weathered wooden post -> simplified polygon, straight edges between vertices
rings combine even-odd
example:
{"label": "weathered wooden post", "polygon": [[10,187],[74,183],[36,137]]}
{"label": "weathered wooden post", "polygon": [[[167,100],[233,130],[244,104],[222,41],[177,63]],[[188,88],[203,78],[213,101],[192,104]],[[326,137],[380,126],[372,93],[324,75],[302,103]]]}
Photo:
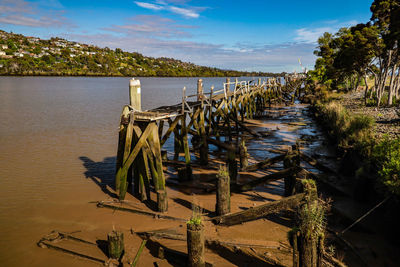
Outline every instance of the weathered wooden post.
{"label": "weathered wooden post", "polygon": [[[117,154],[116,167],[116,171],[117,171],[122,167],[124,159],[125,141],[126,139],[127,129],[129,122],[129,108],[128,106],[124,106],[121,116],[120,121],[119,134],[118,145]],[[115,184],[115,190],[117,193],[120,189],[120,180],[119,178],[118,180],[116,175]]]}
{"label": "weathered wooden post", "polygon": [[232,148],[228,149],[227,154],[227,162],[230,179],[231,183],[237,183],[237,172],[238,174],[236,158],[235,150],[232,146]]}
{"label": "weathered wooden post", "polygon": [[[284,168],[289,168],[300,167],[300,155],[298,143],[289,148],[283,162]],[[289,196],[294,194],[294,192],[296,184],[296,174],[291,174],[284,178],[284,180],[285,186],[284,184],[285,192],[285,196]]]}
{"label": "weathered wooden post", "polygon": [[186,87],[184,87],[183,90],[182,110],[181,113],[182,113],[181,118],[181,131],[182,143],[184,151],[185,157],[185,167],[182,167],[178,169],[178,176],[181,181],[191,180],[192,178],[192,174],[191,161],[189,147],[188,139],[187,135],[186,116],[184,103],[185,99]]}
{"label": "weathered wooden post", "polygon": [[205,165],[209,164],[208,163],[208,146],[206,133],[205,126],[204,106],[204,95],[201,95],[200,118],[199,124],[200,130],[201,145],[200,148],[200,164]]}
{"label": "weathered wooden post", "polygon": [[[120,200],[124,198],[128,187],[128,183],[132,183],[132,178],[133,168],[131,165],[126,171],[126,176],[121,176],[117,173],[122,171],[123,167],[122,165],[117,171],[116,178],[116,180],[119,180],[119,196]],[[129,117],[129,121],[127,126],[125,143],[124,146],[123,159],[122,164],[123,162],[123,165],[129,156],[132,148],[133,132],[133,122],[132,113],[130,113]]]}
{"label": "weathered wooden post", "polygon": [[303,180],[302,183],[304,187],[305,195],[305,201],[299,208],[298,212],[297,225],[298,233],[296,233],[297,237],[297,245],[299,256],[298,267],[321,267],[324,238],[326,224],[325,213],[325,207],[318,201],[317,190],[314,180]]}
{"label": "weathered wooden post", "polygon": [[216,189],[217,187],[216,194],[216,213],[219,217],[219,215],[224,215],[230,213],[230,183],[229,174],[225,165],[221,165],[219,169],[219,173],[217,174]]}
{"label": "weathered wooden post", "polygon": [[247,168],[248,164],[248,158],[249,154],[247,153],[247,149],[244,138],[243,140],[242,138],[239,148],[240,164],[240,166],[242,170]]}
{"label": "weathered wooden post", "polygon": [[124,236],[122,232],[116,231],[114,230],[107,234],[108,240],[108,253],[110,258],[119,260],[121,256],[124,251]]}
{"label": "weathered wooden post", "polygon": [[168,209],[168,202],[166,190],[157,190],[156,195],[157,193],[157,207],[159,212],[166,212]]}
{"label": "weathered wooden post", "polygon": [[140,80],[135,80],[133,77],[130,81],[129,85],[130,99],[130,106],[131,106],[136,110],[141,111],[141,89]]}
{"label": "weathered wooden post", "polygon": [[204,252],[205,243],[204,234],[204,227],[201,222],[201,219],[193,218],[187,222],[187,239],[188,261],[188,267],[205,267]]}
{"label": "weathered wooden post", "polygon": [[261,84],[261,78],[259,76],[258,81],[258,86],[262,85]]}
{"label": "weathered wooden post", "polygon": [[197,86],[197,101],[200,101],[203,96],[203,83],[202,79],[198,79]]}
{"label": "weathered wooden post", "polygon": [[179,122],[175,127],[173,131],[174,133],[174,160],[178,160],[179,156],[179,153],[181,149],[180,134],[179,127],[180,129]]}

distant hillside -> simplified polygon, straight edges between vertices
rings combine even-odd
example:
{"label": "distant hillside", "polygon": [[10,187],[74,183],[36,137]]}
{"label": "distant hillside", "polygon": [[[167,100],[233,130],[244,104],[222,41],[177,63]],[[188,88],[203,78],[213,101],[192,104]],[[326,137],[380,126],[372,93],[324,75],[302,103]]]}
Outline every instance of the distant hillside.
{"label": "distant hillside", "polygon": [[96,46],[73,42],[60,38],[52,38],[49,40],[45,40],[35,37],[30,37],[19,34],[9,33],[0,30],[0,75],[44,75],[67,76],[150,76],[173,77],[216,76],[273,76],[278,75],[272,73],[250,72],[244,72],[229,70],[223,70],[215,68],[200,66],[193,64],[170,58],[157,58],[147,57],[135,52],[125,52],[118,48],[114,50],[107,48],[100,48]]}

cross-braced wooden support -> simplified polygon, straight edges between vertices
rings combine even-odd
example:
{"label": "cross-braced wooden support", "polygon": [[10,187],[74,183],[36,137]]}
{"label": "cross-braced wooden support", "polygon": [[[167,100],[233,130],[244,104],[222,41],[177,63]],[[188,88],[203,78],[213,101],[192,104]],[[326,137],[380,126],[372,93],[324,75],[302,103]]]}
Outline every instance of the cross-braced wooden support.
{"label": "cross-braced wooden support", "polygon": [[[115,182],[119,189],[119,199],[124,200],[128,188],[128,184],[133,170],[134,193],[143,201],[150,198],[150,173],[151,175],[155,191],[165,190],[165,179],[163,171],[159,133],[157,125],[155,121],[134,121],[134,112],[131,111],[127,125],[120,125],[124,132],[120,131],[120,135],[125,134],[124,150],[122,155],[122,149],[118,149],[118,154],[117,159],[123,158],[122,162],[118,166]],[[166,198],[158,198],[166,202]],[[164,207],[168,205],[160,205]],[[124,139],[121,136],[120,140]],[[126,131],[124,130],[126,126]]]}

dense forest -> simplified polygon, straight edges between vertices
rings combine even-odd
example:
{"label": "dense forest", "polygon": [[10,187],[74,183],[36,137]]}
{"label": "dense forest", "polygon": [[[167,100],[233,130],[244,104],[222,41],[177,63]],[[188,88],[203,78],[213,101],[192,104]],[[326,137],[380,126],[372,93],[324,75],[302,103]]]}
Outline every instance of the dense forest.
{"label": "dense forest", "polygon": [[148,57],[136,52],[126,52],[119,48],[114,49],[106,48],[100,48],[96,46],[78,43],[59,38],[52,38],[48,40],[0,31],[0,75],[46,75],[69,76],[148,76],[171,77],[189,77],[202,76],[206,77],[221,76],[275,76],[284,74],[267,73],[259,72],[247,72],[231,70],[225,70],[197,65],[170,58],[156,58]]}

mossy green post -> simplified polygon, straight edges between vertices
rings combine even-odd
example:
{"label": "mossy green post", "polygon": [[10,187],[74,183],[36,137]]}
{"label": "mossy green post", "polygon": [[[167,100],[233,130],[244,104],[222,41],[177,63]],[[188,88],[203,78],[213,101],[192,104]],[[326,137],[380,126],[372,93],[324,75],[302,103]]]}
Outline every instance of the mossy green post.
{"label": "mossy green post", "polygon": [[223,215],[230,213],[230,183],[229,174],[225,165],[221,165],[217,176],[216,189],[217,187],[216,194],[216,213],[218,216]]}
{"label": "mossy green post", "polygon": [[115,259],[119,260],[121,256],[124,251],[124,236],[122,232],[117,231],[113,230],[112,232],[108,233],[107,238],[108,236],[108,250],[109,258]]}
{"label": "mossy green post", "polygon": [[188,261],[188,267],[205,267],[204,253],[205,249],[204,227],[201,222],[199,223],[190,220],[187,224],[187,239]]}

